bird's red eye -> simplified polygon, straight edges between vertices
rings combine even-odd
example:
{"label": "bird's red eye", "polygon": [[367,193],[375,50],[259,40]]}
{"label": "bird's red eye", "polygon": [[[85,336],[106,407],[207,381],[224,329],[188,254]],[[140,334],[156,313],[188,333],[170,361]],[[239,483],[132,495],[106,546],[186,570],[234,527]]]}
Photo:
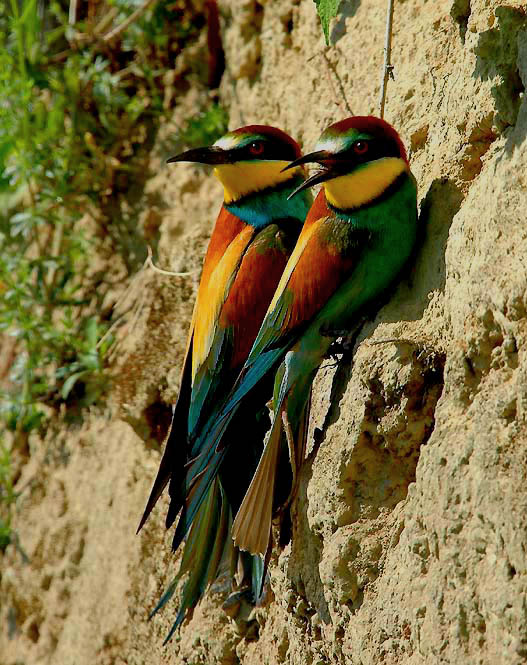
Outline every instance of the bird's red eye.
{"label": "bird's red eye", "polygon": [[264,150],[264,146],[262,142],[261,141],[257,141],[250,144],[249,149],[251,154],[256,156],[262,154]]}
{"label": "bird's red eye", "polygon": [[354,152],[358,155],[363,155],[367,152],[369,147],[367,142],[362,140],[358,140],[360,141],[355,142],[353,146],[353,148]]}

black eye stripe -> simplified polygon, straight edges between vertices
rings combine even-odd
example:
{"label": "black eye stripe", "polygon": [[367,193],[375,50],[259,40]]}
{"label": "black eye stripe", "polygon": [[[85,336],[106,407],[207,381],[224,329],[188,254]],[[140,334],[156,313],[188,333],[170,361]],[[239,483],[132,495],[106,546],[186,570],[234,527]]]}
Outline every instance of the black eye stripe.
{"label": "black eye stripe", "polygon": [[[298,157],[297,151],[293,145],[283,142],[270,140],[266,138],[256,138],[243,146],[229,150],[230,161],[266,160],[291,161]],[[256,145],[260,148],[255,151],[253,147]]]}
{"label": "black eye stripe", "polygon": [[[334,158],[340,162],[344,162],[361,163],[378,159],[385,157],[400,156],[400,151],[398,145],[392,141],[376,138],[369,139],[357,139],[346,149],[334,155]],[[362,152],[356,150],[357,144],[362,143],[367,144],[367,148]]]}

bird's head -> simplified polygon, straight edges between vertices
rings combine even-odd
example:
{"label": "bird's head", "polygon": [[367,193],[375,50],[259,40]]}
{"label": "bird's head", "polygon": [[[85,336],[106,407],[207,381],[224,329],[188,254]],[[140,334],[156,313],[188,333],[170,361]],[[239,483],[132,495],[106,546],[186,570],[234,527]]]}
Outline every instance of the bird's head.
{"label": "bird's head", "polygon": [[288,171],[283,170],[291,161],[299,158],[301,154],[298,144],[282,130],[267,125],[249,125],[227,133],[211,146],[189,150],[167,160],[169,162],[187,161],[213,165],[215,174],[223,185],[225,202],[230,203],[237,201],[249,194],[274,187],[299,175],[305,176],[304,167],[299,164]]}
{"label": "bird's head", "polygon": [[371,116],[355,116],[331,125],[323,132],[316,145],[314,151],[292,162],[287,168],[294,168],[307,163],[318,163],[321,168],[298,187],[292,195],[317,184],[323,183],[327,201],[336,208],[344,210],[356,208],[371,202],[383,194],[402,173],[410,171],[404,146],[396,130],[382,119]]}

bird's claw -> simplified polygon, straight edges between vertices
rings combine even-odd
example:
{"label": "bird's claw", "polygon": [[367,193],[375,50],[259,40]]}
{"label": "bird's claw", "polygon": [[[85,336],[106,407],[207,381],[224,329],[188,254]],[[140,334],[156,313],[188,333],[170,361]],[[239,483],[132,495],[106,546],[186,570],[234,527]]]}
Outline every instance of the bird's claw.
{"label": "bird's claw", "polygon": [[358,323],[350,329],[345,330],[339,329],[326,329],[321,331],[321,335],[333,338],[335,338],[328,349],[327,356],[332,359],[337,360],[337,356],[342,356],[347,357],[351,356],[358,335],[367,319],[367,317],[362,317]]}
{"label": "bird's claw", "polygon": [[342,356],[347,357],[352,353],[356,338],[356,334],[354,333],[350,335],[348,330],[343,335],[341,330],[337,336],[336,334],[337,339],[330,345],[327,354],[331,359],[337,360],[337,356]]}

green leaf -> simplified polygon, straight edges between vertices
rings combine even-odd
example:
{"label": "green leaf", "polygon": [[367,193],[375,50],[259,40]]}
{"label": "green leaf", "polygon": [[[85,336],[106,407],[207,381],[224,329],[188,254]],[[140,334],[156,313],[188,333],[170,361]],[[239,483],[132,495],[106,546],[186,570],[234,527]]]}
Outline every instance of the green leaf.
{"label": "green leaf", "polygon": [[29,432],[39,427],[39,426],[45,415],[42,411],[40,411],[35,407],[30,409],[30,412],[27,414],[22,423],[22,427],[25,432]]}
{"label": "green leaf", "polygon": [[331,19],[335,17],[337,14],[341,0],[314,0],[321,22],[324,34],[326,45],[329,45],[329,26]]}
{"label": "green leaf", "polygon": [[36,4],[36,0],[28,0],[28,1],[24,9],[22,14],[19,19],[20,23],[24,24],[25,23],[29,23],[27,24],[33,23],[33,16],[35,12]]}
{"label": "green leaf", "polygon": [[78,379],[82,377],[86,373],[85,371],[81,371],[71,375],[64,383],[61,392],[61,398],[66,399],[73,388]]}
{"label": "green leaf", "polygon": [[95,349],[98,339],[98,327],[97,320],[94,316],[87,321],[85,328],[85,332],[86,340],[90,349]]}
{"label": "green leaf", "polygon": [[95,351],[88,353],[80,354],[79,359],[81,366],[89,370],[98,370],[100,365],[99,358],[97,351]]}
{"label": "green leaf", "polygon": [[4,552],[7,547],[11,542],[12,535],[12,531],[11,527],[9,523],[0,518],[0,552]]}
{"label": "green leaf", "polygon": [[212,144],[226,132],[228,127],[228,114],[219,104],[214,103],[204,111],[197,114],[189,119],[185,127],[179,134],[178,139],[182,144],[193,147]]}

